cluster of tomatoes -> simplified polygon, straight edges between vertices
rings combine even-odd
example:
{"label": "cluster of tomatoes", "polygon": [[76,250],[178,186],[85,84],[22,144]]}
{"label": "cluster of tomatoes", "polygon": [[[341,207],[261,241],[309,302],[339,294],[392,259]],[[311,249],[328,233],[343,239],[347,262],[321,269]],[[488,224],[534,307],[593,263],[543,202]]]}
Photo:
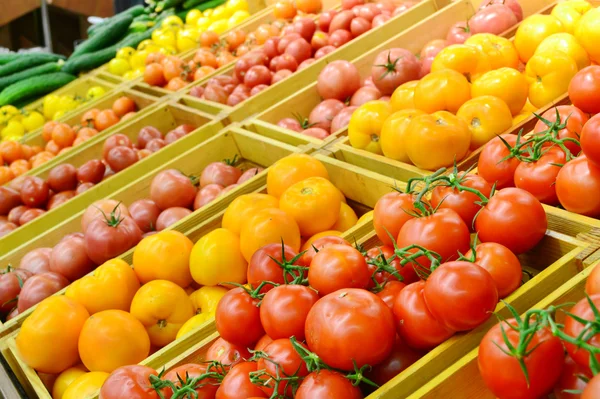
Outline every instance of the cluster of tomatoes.
{"label": "cluster of tomatoes", "polygon": [[542,202],[549,205],[559,205],[572,212],[594,217],[600,216],[600,203],[595,194],[600,185],[600,132],[598,115],[600,108],[597,104],[600,97],[598,86],[600,82],[600,67],[594,65],[582,69],[571,81],[568,92],[573,105],[558,106],[550,109],[541,116],[532,133],[524,136],[503,135],[490,141],[483,149],[478,160],[478,173],[489,182],[495,182],[497,187],[515,186],[527,190]]}
{"label": "cluster of tomatoes", "polygon": [[38,167],[54,157],[56,155],[45,150],[40,146],[31,146],[26,144],[22,144],[17,141],[7,140],[0,143],[0,185],[4,185],[13,179],[25,173],[30,169]]}
{"label": "cluster of tomatoes", "polygon": [[[600,356],[600,336],[596,325],[600,321],[598,310],[600,306],[600,267],[596,266],[588,276],[585,286],[585,297],[577,302],[561,309],[531,309],[517,319],[505,320],[491,328],[479,344],[478,363],[481,376],[488,389],[499,399],[514,398],[540,398],[552,393],[559,399],[577,398],[588,399],[597,398],[600,390],[600,381],[598,363]],[[557,323],[555,312],[565,314],[561,324]],[[502,378],[499,378],[498,370],[502,370]]]}

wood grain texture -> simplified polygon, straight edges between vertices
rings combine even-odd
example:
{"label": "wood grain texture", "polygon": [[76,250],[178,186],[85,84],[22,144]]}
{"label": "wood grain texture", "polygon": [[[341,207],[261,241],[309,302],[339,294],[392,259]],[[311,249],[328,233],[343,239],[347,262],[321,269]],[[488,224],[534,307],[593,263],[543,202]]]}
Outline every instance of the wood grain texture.
{"label": "wood grain texture", "polygon": [[40,8],[40,0],[2,0],[0,18],[0,25],[5,25],[18,18],[23,15]]}
{"label": "wood grain texture", "polygon": [[48,3],[52,6],[60,8],[78,14],[89,16],[108,17],[114,15],[113,0],[92,0],[94,1],[86,0],[49,0]]}

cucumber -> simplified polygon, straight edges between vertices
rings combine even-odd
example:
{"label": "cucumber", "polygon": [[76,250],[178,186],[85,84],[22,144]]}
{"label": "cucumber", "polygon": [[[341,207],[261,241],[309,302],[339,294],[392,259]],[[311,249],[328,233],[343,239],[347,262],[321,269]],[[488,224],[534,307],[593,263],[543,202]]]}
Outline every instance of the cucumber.
{"label": "cucumber", "polygon": [[141,5],[136,5],[124,11],[109,18],[107,18],[103,21],[97,24],[91,25],[87,31],[89,37],[97,33],[98,29],[105,26],[113,21],[117,18],[119,18],[125,15],[129,15],[134,18],[140,16],[146,12],[145,7]]}
{"label": "cucumber", "polygon": [[208,0],[185,0],[183,4],[183,8],[186,10],[189,10],[207,1]]}
{"label": "cucumber", "polygon": [[157,3],[154,11],[159,13],[165,10],[171,8],[176,7],[182,3],[183,3],[183,0],[162,0]]}
{"label": "cucumber", "polygon": [[48,53],[29,53],[27,54],[23,54],[18,58],[4,65],[0,66],[0,77],[7,76],[14,73],[19,72],[32,67],[50,62],[55,62],[61,59],[64,59],[65,57],[59,55]]}
{"label": "cucumber", "polygon": [[202,3],[198,5],[194,6],[190,9],[186,9],[176,14],[181,18],[184,20],[188,12],[192,9],[196,9],[202,11],[216,7],[226,3],[226,0],[208,0],[210,1],[205,1]]}
{"label": "cucumber", "polygon": [[0,78],[0,90],[12,84],[31,77],[46,74],[53,72],[59,72],[63,63],[62,60],[58,62],[52,62],[40,65]]}
{"label": "cucumber", "polygon": [[17,59],[24,54],[20,53],[14,53],[10,52],[12,53],[0,53],[0,65],[3,65],[8,63]]}
{"label": "cucumber", "polygon": [[22,80],[7,87],[0,93],[0,106],[2,106],[20,102],[30,97],[34,97],[46,94],[52,92],[76,79],[73,75],[62,72],[53,73],[31,77],[27,79]]}
{"label": "cucumber", "polygon": [[86,54],[103,49],[108,46],[115,43],[123,37],[127,31],[133,20],[133,16],[125,14],[121,17],[116,19],[100,29],[103,29],[97,32],[93,37],[89,38],[79,45],[75,49],[71,56],[72,57],[76,57],[83,54]]}
{"label": "cucumber", "polygon": [[88,71],[96,68],[108,62],[116,56],[117,48],[116,44],[109,47],[90,53],[84,54],[74,57],[70,57],[68,61],[63,65],[62,70],[64,72],[75,75],[83,71]]}
{"label": "cucumber", "polygon": [[127,36],[128,36],[135,33],[145,32],[148,28],[148,26],[146,22],[142,22],[138,21],[139,22],[133,22],[129,27],[127,32]]}

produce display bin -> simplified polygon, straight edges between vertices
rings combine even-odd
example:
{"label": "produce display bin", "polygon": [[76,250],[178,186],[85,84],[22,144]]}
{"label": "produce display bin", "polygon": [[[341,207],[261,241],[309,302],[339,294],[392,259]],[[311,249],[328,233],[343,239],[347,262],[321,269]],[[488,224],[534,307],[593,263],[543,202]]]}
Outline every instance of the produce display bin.
{"label": "produce display bin", "polygon": [[[199,161],[199,148],[192,149],[163,167],[163,169],[175,166],[185,173],[198,173],[210,162],[237,155],[250,164],[268,166],[280,158],[292,153],[301,153],[299,149],[257,135],[235,127],[227,127],[223,133],[202,144],[203,153],[209,156]],[[347,197],[348,203],[360,215],[373,208],[378,199],[383,195],[391,191],[394,183],[391,179],[378,175],[366,170],[348,165],[320,153],[314,153],[313,156],[324,164],[329,174],[330,180]],[[215,229],[220,227],[225,208],[235,197],[246,193],[266,191],[266,177],[267,171],[263,171],[247,182],[168,228],[182,232],[194,242]],[[14,339],[23,320],[33,311],[34,307],[6,323],[4,329],[0,331],[0,337],[4,337],[6,343],[1,350],[30,398],[51,398],[36,372],[22,361],[15,346]],[[215,332],[214,319],[209,321],[193,332],[159,350],[141,363],[159,368],[167,362],[196,347],[208,336]],[[110,197],[130,204],[134,191],[138,194],[148,193],[151,179],[159,171],[154,171],[123,188]],[[359,239],[372,230],[371,221],[366,221],[345,232],[344,237],[352,242]],[[81,213],[70,220],[74,227],[62,230],[61,234],[48,231],[48,235],[56,235],[53,242],[57,242],[65,233],[79,230]],[[131,264],[133,249],[118,257]],[[235,147],[231,144],[231,140],[235,140]],[[64,294],[63,290],[54,295]],[[135,199],[142,197],[136,194]]]}
{"label": "produce display bin", "polygon": [[[423,386],[412,395],[407,398],[412,399],[426,399],[460,397],[465,398],[492,399],[496,397],[487,389],[480,375],[477,362],[478,348],[476,347],[450,367],[429,381],[424,381]],[[585,282],[591,272],[600,262],[596,262],[573,277],[553,292],[534,305],[530,309],[542,309],[567,303],[575,303],[585,297]],[[564,312],[560,311],[556,313],[558,323],[564,320]]]}
{"label": "produce display bin", "polygon": [[[418,23],[422,20],[435,13],[451,2],[448,0],[424,0],[403,13],[392,18],[384,24],[357,37],[303,69],[295,72],[287,78],[253,96],[233,107],[200,99],[197,103],[198,108],[206,112],[214,112],[226,114],[229,122],[239,122],[254,115],[259,111],[267,108],[287,97],[292,93],[297,92],[316,81],[319,73],[327,63],[336,60],[351,60],[362,54],[364,50],[376,47],[386,38],[394,36]],[[219,74],[231,75],[235,69],[232,63],[229,67],[221,68]],[[206,84],[206,79],[193,83],[194,86]],[[188,90],[184,90],[184,98],[191,97]]]}
{"label": "produce display bin", "polygon": [[213,120],[209,115],[205,115],[198,111],[175,104],[163,103],[156,106],[151,113],[142,113],[138,116],[126,121],[116,130],[111,129],[110,133],[102,133],[60,157],[60,162],[49,162],[37,168],[34,173],[28,174],[46,179],[53,168],[58,164],[69,163],[77,168],[92,159],[102,159],[104,140],[114,133],[120,133],[126,135],[135,143],[139,131],[145,126],[153,126],[164,134],[182,124],[190,124],[197,127],[194,131],[182,138],[104,180],[90,189],[46,213],[23,226],[0,238],[0,256],[10,253],[18,254],[22,248],[28,248],[29,243],[35,243],[39,235],[43,234],[56,226],[69,217],[83,210],[94,201],[104,198],[122,187],[153,170],[160,167],[166,162],[175,158],[180,154],[214,136],[224,127],[222,123]]}

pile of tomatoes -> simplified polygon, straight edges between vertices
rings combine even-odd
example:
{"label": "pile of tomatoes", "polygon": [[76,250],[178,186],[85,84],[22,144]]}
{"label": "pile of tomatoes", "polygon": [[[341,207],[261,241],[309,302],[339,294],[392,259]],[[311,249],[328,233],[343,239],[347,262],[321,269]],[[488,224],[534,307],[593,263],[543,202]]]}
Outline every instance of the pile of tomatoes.
{"label": "pile of tomatoes", "polygon": [[25,173],[30,169],[38,167],[54,157],[56,155],[46,151],[40,146],[30,146],[17,141],[7,140],[0,143],[0,185],[4,185],[13,179]]}
{"label": "pile of tomatoes", "polygon": [[[600,378],[598,374],[599,334],[596,326],[599,321],[598,312],[600,305],[600,267],[596,266],[588,276],[585,286],[585,296],[575,304],[569,304],[561,309],[531,309],[518,319],[509,319],[494,326],[484,337],[479,346],[478,359],[479,371],[487,387],[498,399],[515,398],[539,398],[552,393],[559,399],[575,398],[590,399],[597,398],[600,387]],[[556,323],[554,312],[565,314],[562,324]],[[504,370],[500,379],[497,370]]]}
{"label": "pile of tomatoes", "polygon": [[594,65],[582,69],[571,81],[568,92],[573,105],[558,106],[550,109],[541,116],[532,133],[524,136],[503,135],[490,141],[483,149],[479,157],[478,172],[487,182],[495,183],[497,187],[515,186],[530,192],[543,203],[555,206],[560,205],[566,210],[583,215],[595,217],[600,216],[600,202],[595,194],[600,186],[600,136],[598,99],[600,99],[600,67]]}

